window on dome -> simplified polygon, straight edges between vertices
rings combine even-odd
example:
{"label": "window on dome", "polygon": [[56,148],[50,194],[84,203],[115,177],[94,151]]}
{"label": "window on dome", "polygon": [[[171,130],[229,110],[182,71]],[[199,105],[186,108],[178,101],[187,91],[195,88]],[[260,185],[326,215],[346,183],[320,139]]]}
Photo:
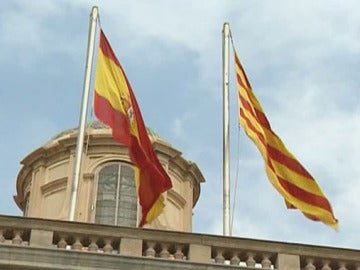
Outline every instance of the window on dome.
{"label": "window on dome", "polygon": [[109,163],[102,167],[97,176],[98,178],[98,183],[95,216],[95,223],[120,226],[136,226],[137,220],[137,200],[135,183],[134,178],[134,169],[129,164],[119,162],[115,163]]}

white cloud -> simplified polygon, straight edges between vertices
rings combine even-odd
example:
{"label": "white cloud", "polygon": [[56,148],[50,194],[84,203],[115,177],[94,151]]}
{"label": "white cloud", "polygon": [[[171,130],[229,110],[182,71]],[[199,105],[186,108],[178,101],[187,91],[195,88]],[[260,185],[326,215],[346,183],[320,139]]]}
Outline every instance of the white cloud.
{"label": "white cloud", "polygon": [[[71,35],[72,29],[70,24],[68,23],[67,18],[72,12],[68,6],[64,5],[60,2],[48,0],[42,0],[32,3],[25,1],[17,0],[8,5],[8,9],[1,12],[2,16],[0,17],[1,27],[1,33],[0,40],[3,45],[4,52],[0,58],[3,62],[12,60],[18,65],[31,70],[35,61],[48,57],[57,53],[72,54],[79,48],[80,39]],[[84,37],[87,35],[84,32]]]}
{"label": "white cloud", "polygon": [[186,113],[181,116],[178,117],[173,121],[172,126],[172,130],[175,137],[176,138],[180,138],[185,139],[184,137],[187,132],[188,127],[187,126],[188,121],[193,117],[193,114],[189,113]]}

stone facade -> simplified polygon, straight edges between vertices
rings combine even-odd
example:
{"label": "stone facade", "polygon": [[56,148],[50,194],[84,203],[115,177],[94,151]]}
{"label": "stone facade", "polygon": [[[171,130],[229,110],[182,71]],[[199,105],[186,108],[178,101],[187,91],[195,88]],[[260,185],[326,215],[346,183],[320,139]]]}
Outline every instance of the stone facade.
{"label": "stone facade", "polygon": [[71,269],[75,270],[90,269],[174,269],[197,269],[201,270],[232,269],[267,269],[290,270],[360,270],[360,251],[358,250],[278,242],[190,233],[103,225],[85,223],[4,216],[0,216],[0,269],[20,269],[24,270],[41,269]]}
{"label": "stone facade", "polygon": [[207,270],[234,269],[323,270],[360,270],[360,251],[356,250],[230,237],[190,233],[191,227],[192,210],[198,199],[200,192],[200,184],[205,180],[196,164],[185,160],[179,151],[151,131],[148,131],[160,161],[171,178],[174,187],[165,194],[166,207],[160,217],[146,228],[141,228],[95,224],[94,219],[94,201],[99,168],[109,162],[130,162],[126,148],[113,141],[109,129],[96,122],[87,129],[86,142],[76,208],[76,217],[74,222],[67,221],[77,131],[73,130],[65,131],[28,155],[22,162],[23,166],[20,171],[17,180],[17,193],[14,197],[17,204],[24,213],[24,217],[0,216],[0,269],[25,270],[43,269],[43,270],[142,269],[152,270],[159,269],[180,270],[184,269]]}

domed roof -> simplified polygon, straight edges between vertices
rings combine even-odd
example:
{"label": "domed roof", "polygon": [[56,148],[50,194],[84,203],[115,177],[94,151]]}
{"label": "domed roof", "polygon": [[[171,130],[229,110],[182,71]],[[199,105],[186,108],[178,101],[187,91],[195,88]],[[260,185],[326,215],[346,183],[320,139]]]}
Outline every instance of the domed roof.
{"label": "domed roof", "polygon": [[[111,134],[111,128],[105,124],[97,120],[93,120],[93,121],[87,123],[85,132],[90,134],[95,133],[104,133]],[[67,137],[75,136],[78,131],[78,127],[74,128],[67,129],[61,132],[50,139],[45,145],[54,141]],[[151,141],[156,142],[160,142],[167,145],[171,146],[172,145],[160,136],[152,129],[148,127],[146,127],[148,135],[150,136]]]}
{"label": "domed roof", "polygon": [[[46,143],[30,153],[21,161],[22,167],[18,175],[17,182],[17,194],[14,198],[19,207],[24,211],[26,202],[26,195],[29,191],[31,186],[30,184],[35,174],[36,169],[41,167],[48,171],[45,177],[52,177],[51,181],[40,182],[42,192],[55,187],[58,183],[63,184],[68,177],[68,165],[74,161],[73,155],[75,150],[78,132],[78,128],[70,128],[58,134]],[[181,181],[191,181],[192,197],[192,205],[195,206],[200,194],[200,183],[204,182],[205,180],[201,172],[195,163],[185,159],[180,151],[176,149],[170,144],[160,137],[155,131],[147,127],[147,131],[153,145],[155,153],[161,160],[160,162],[168,167],[169,172],[173,175],[174,179]],[[122,160],[129,162],[128,152],[125,146],[117,143],[112,139],[112,131],[108,126],[98,121],[91,121],[86,126],[85,133],[87,146],[85,158],[87,158],[86,166],[94,166],[85,171],[84,177],[88,177],[88,172],[94,172],[94,168],[105,161]],[[180,205],[185,205],[186,201],[185,197],[179,196],[177,192],[170,191],[175,200]],[[61,173],[66,173],[66,177],[60,177]],[[40,174],[35,177],[44,177]],[[52,181],[57,184],[48,184]],[[95,164],[93,161],[100,162]]]}

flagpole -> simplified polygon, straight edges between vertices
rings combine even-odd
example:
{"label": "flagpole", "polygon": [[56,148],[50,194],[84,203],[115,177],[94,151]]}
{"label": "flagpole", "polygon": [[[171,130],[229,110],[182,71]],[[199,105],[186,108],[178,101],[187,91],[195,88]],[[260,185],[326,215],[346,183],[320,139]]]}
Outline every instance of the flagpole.
{"label": "flagpole", "polygon": [[231,236],[230,229],[230,184],[229,173],[230,169],[229,164],[229,32],[230,32],[228,23],[224,23],[222,32],[223,34],[223,236]]}
{"label": "flagpole", "polygon": [[80,115],[78,133],[76,149],[74,170],[73,174],[71,192],[70,200],[69,221],[74,221],[75,217],[75,212],[80,175],[82,158],[84,139],[85,127],[87,115],[87,111],[88,101],[90,89],[90,83],[92,67],[94,48],[95,41],[96,27],[98,15],[98,8],[95,6],[93,6],[90,16],[88,40],[87,56],[85,70],[81,108]]}

